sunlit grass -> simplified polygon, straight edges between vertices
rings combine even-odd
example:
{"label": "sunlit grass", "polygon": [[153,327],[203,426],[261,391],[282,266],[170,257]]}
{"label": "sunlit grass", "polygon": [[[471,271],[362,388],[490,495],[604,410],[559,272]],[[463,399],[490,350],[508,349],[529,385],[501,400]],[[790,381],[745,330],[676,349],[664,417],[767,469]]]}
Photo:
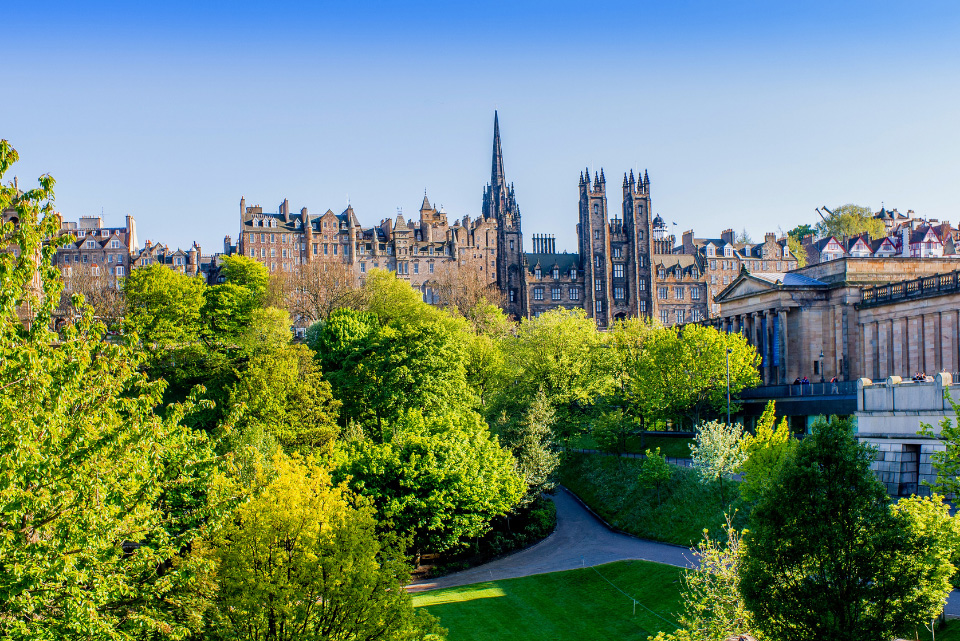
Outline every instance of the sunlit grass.
{"label": "sunlit grass", "polygon": [[[644,641],[659,630],[674,630],[674,613],[678,608],[680,568],[642,561],[626,561],[597,567],[484,583],[413,595],[414,603],[439,617],[442,625],[450,630],[449,641]],[[634,614],[634,598],[638,601]]]}

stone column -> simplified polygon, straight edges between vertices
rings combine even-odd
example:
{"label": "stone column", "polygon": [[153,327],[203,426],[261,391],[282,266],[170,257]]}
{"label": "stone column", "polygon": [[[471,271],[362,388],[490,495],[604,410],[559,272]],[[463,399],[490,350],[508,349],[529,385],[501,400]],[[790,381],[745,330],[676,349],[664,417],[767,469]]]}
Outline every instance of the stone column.
{"label": "stone column", "polygon": [[732,329],[733,333],[740,333],[740,323],[739,316],[734,316],[731,318],[732,322]]}
{"label": "stone column", "polygon": [[793,383],[789,378],[788,344],[787,321],[787,309],[781,307],[778,311],[780,334],[780,374],[780,382],[786,384]]}
{"label": "stone column", "polygon": [[765,380],[767,384],[775,384],[778,378],[776,370],[773,363],[773,355],[774,349],[773,340],[774,336],[773,325],[773,321],[775,310],[768,309],[764,311],[766,326],[764,338],[764,350],[767,364],[765,368]]}

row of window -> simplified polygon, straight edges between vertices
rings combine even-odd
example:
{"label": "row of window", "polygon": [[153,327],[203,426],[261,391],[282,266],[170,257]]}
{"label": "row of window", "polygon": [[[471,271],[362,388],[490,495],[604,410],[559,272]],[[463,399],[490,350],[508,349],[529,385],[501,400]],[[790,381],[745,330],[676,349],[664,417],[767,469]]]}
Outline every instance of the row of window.
{"label": "row of window", "polygon": [[[86,254],[81,254],[73,257],[72,261],[76,263],[83,263],[85,264],[89,262],[95,263],[99,262],[99,256]],[[106,262],[111,264],[115,262],[119,264],[124,262],[124,254],[106,254]],[[71,254],[61,254],[61,259],[63,264],[71,264]]]}
{"label": "row of window", "polygon": [[[660,315],[662,324],[666,325],[670,324],[671,320],[674,320],[676,324],[682,324],[688,321],[686,310],[681,309],[675,310],[671,315],[671,311],[666,309],[662,309]],[[693,322],[699,322],[703,320],[703,312],[699,309],[694,309],[690,315],[690,320]]]}
{"label": "row of window", "polygon": [[[83,247],[86,249],[95,249],[100,247],[99,243],[93,240],[89,240],[84,243]],[[110,242],[110,248],[115,249],[119,249],[121,246],[119,239],[115,239]]]}
{"label": "row of window", "polygon": [[[580,300],[581,293],[579,287],[568,287],[568,300],[575,301]],[[563,291],[563,287],[553,287],[550,292],[551,300],[556,301],[562,300]],[[539,286],[533,288],[533,299],[536,301],[540,301],[544,300],[544,287]]]}
{"label": "row of window", "polygon": [[[117,276],[125,276],[125,268],[119,265],[115,267],[109,267],[109,274]],[[95,276],[100,276],[100,269],[98,265],[94,264],[91,268],[91,274]],[[63,271],[64,275],[68,277],[73,275],[73,267],[66,267]]]}
{"label": "row of window", "polygon": [[[696,286],[690,287],[674,286],[674,300],[685,300],[685,292],[689,289],[691,300],[699,300],[701,297],[701,289]],[[669,288],[665,286],[660,286],[658,289],[658,299],[665,300],[669,298]]]}

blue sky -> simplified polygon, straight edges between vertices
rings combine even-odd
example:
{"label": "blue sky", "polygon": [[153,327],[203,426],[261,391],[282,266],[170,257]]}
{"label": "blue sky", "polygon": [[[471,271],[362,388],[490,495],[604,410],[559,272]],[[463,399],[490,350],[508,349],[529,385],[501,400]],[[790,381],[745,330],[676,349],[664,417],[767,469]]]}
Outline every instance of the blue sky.
{"label": "blue sky", "polygon": [[196,239],[207,252],[219,249],[224,233],[236,236],[240,196],[273,211],[284,198],[315,213],[343,210],[349,198],[364,224],[418,211],[424,190],[453,217],[479,215],[483,185],[489,178],[493,110],[500,112],[507,177],[515,183],[527,242],[533,233],[555,233],[560,248],[574,249],[578,175],[584,166],[605,168],[612,211],[619,207],[621,175],[631,168],[650,171],[654,209],[682,229],[713,237],[728,225],[754,235],[815,220],[815,206],[854,202],[878,209],[881,203],[960,224],[958,105],[960,101],[960,7],[945,2],[765,3],[670,2],[312,3],[177,2],[151,3],[20,2],[4,3],[5,43],[0,131],[22,154],[16,172],[22,181],[48,171],[58,180],[58,207],[68,219],[102,212],[109,224],[134,214],[142,238],[185,247]]}

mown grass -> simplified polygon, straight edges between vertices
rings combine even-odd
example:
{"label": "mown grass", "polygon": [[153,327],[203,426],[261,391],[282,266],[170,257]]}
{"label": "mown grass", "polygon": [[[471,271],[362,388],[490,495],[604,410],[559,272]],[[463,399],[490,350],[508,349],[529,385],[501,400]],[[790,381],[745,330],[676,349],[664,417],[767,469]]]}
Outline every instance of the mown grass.
{"label": "mown grass", "polygon": [[[676,630],[674,614],[679,608],[680,568],[642,561],[626,561],[590,568],[484,583],[413,595],[414,606],[427,608],[449,631],[448,640],[453,641],[643,641],[660,630]],[[634,615],[633,598],[639,602]]]}
{"label": "mown grass", "polygon": [[[691,458],[689,446],[694,440],[690,437],[676,437],[652,435],[636,435],[627,438],[626,445],[626,453],[644,453],[648,449],[660,448],[660,452],[664,456],[676,458]],[[572,448],[585,449],[600,449],[592,435],[585,434],[570,439],[567,445]]]}
{"label": "mown grass", "polygon": [[[440,619],[440,623],[449,630],[448,641],[643,641],[660,631],[676,630],[676,613],[680,610],[681,568],[641,561],[625,561],[591,568],[482,583],[412,595],[414,607],[423,607]],[[951,620],[935,632],[935,641],[960,641],[960,620]],[[931,633],[922,628],[915,631],[904,631],[904,638],[932,641]],[[639,603],[634,614],[633,598]]]}
{"label": "mown grass", "polygon": [[741,525],[747,516],[745,510],[738,505],[738,482],[730,480],[724,481],[724,503],[721,504],[718,483],[703,485],[694,470],[674,466],[672,478],[661,489],[661,502],[658,506],[656,490],[641,487],[637,481],[641,460],[600,455],[566,453],[560,469],[561,482],[612,526],[640,537],[691,547],[701,539],[705,527],[716,534],[725,523],[724,513],[736,514],[736,524]]}

